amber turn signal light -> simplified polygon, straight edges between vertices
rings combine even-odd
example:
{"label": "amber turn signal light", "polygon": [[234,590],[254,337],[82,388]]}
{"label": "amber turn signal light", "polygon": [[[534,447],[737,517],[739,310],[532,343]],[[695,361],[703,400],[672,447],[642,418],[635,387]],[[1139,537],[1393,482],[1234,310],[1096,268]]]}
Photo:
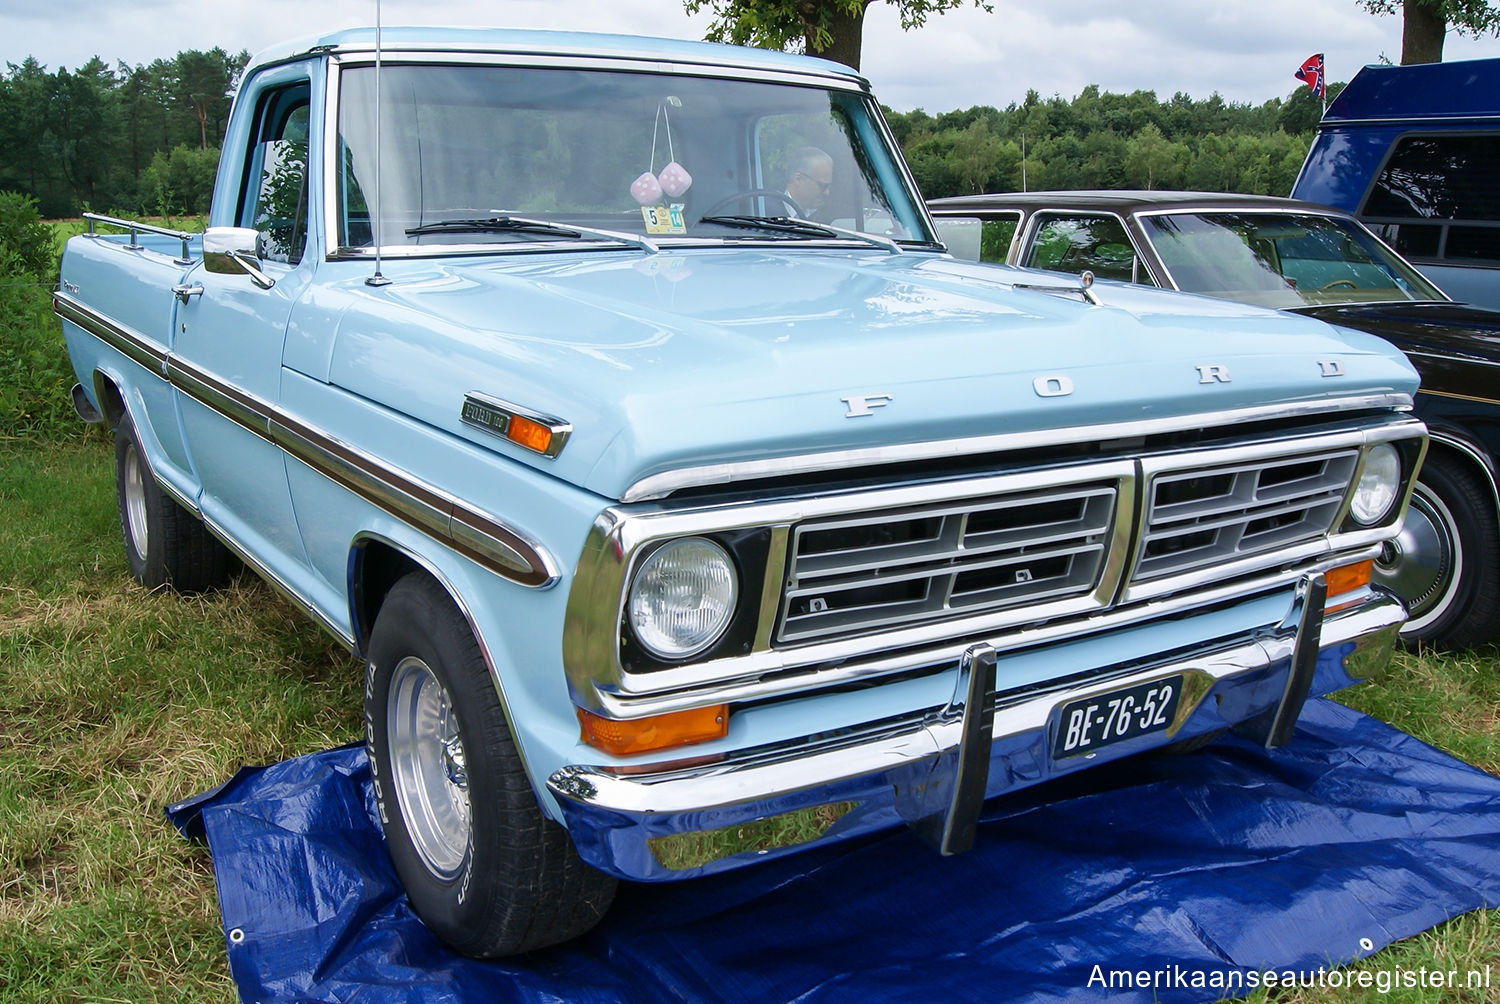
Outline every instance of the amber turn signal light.
{"label": "amber turn signal light", "polygon": [[728,728],[728,705],[720,705],[631,720],[614,720],[595,715],[582,709],[577,709],[582,741],[614,756],[654,751],[713,740],[725,736]]}
{"label": "amber turn signal light", "polygon": [[539,453],[547,454],[551,448],[552,432],[547,426],[520,415],[513,415],[509,420],[505,431],[506,438],[519,445]]}
{"label": "amber turn signal light", "polygon": [[1373,567],[1373,560],[1366,560],[1349,565],[1337,567],[1324,573],[1328,599],[1370,585]]}

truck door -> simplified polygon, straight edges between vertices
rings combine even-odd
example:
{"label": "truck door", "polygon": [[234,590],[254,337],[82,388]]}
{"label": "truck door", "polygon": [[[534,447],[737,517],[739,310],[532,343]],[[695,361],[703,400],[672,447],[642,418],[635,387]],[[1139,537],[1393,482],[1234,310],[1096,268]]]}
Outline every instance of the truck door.
{"label": "truck door", "polygon": [[279,400],[282,352],[291,310],[311,279],[311,260],[304,262],[308,221],[309,87],[305,79],[291,85],[262,91],[256,99],[248,136],[238,133],[246,153],[238,195],[236,225],[261,231],[261,271],[270,288],[248,275],[213,273],[199,265],[184,285],[202,289],[179,297],[171,356],[184,441],[201,489],[200,506],[204,515],[252,554],[279,567],[266,568],[284,582],[307,562],[294,520],[283,451],[266,437],[267,418]]}

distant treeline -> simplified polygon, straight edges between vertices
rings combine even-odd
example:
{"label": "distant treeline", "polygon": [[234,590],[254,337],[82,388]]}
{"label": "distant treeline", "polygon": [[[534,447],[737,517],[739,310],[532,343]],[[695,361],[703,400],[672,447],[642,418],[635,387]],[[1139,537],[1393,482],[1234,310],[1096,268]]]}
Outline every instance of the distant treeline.
{"label": "distant treeline", "polygon": [[[1307,152],[1322,111],[1320,100],[1307,88],[1300,88],[1287,99],[1272,99],[1258,106],[1226,103],[1217,93],[1202,101],[1180,93],[1163,102],[1150,90],[1123,95],[1104,93],[1092,84],[1070,101],[1057,96],[1045,100],[1033,89],[1022,103],[999,110],[984,105],[934,116],[919,109],[909,113],[885,112],[926,198],[991,192],[1056,189],[1184,189],[1288,195]],[[1343,87],[1332,85],[1329,100]]]}
{"label": "distant treeline", "polygon": [[[938,114],[885,112],[926,197],[1044,188],[1175,188],[1287,194],[1307,151],[1322,108],[1306,87],[1258,106],[1225,103],[1217,94],[1199,101],[1180,93],[1163,102],[1148,90],[1117,96],[1092,85],[1071,100],[1028,92],[1025,101],[1002,110],[984,106]],[[0,189],[32,197],[44,217],[74,216],[81,210],[155,214],[206,213],[232,94],[249,56],[216,48],[206,52],[190,50],[145,66],[109,65],[96,58],[76,70],[50,71],[31,57],[0,76]]]}
{"label": "distant treeline", "polygon": [[30,56],[20,64],[9,64],[0,82],[0,188],[34,197],[44,217],[72,216],[84,208],[152,213],[205,212],[233,90],[249,57],[245,51],[233,56],[217,48],[206,52],[186,51],[169,60],[157,60],[146,66],[108,65],[96,57],[72,72],[62,67],[53,73]]}

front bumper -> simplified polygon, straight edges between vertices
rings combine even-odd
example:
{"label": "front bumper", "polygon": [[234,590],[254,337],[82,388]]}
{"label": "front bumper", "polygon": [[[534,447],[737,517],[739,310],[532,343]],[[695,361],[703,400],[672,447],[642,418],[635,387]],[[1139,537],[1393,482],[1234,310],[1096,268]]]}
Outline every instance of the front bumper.
{"label": "front bumper", "polygon": [[[1251,637],[1091,673],[1085,682],[1014,693],[994,693],[996,654],[990,646],[976,643],[963,656],[952,702],[914,717],[792,742],[642,767],[564,766],[547,780],[582,858],[605,872],[640,881],[678,879],[725,870],[808,846],[902,825],[912,826],[945,854],[963,850],[971,843],[983,798],[1031,786],[1072,771],[1233,726],[1272,746],[1287,742],[1304,701],[1376,675],[1389,663],[1405,613],[1398,601],[1378,591],[1358,605],[1325,615],[1323,577],[1310,574],[1300,583],[1291,609],[1278,627]],[[1180,675],[1184,690],[1169,728],[1063,759],[1053,757],[1060,707],[1091,695],[1116,691]]]}

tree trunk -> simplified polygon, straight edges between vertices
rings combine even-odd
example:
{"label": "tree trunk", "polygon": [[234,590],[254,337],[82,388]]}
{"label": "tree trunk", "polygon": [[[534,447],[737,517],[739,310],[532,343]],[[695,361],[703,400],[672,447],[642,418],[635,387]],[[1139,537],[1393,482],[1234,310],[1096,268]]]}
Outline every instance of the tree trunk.
{"label": "tree trunk", "polygon": [[840,12],[834,12],[829,28],[831,39],[827,47],[820,50],[814,48],[811,37],[806,39],[806,50],[808,54],[836,61],[857,70],[859,69],[862,47],[862,30],[867,4],[861,4],[857,13],[851,15]]}
{"label": "tree trunk", "polygon": [[1406,0],[1403,4],[1403,31],[1401,65],[1441,62],[1446,26],[1446,20],[1438,3],[1429,4],[1420,0]]}

